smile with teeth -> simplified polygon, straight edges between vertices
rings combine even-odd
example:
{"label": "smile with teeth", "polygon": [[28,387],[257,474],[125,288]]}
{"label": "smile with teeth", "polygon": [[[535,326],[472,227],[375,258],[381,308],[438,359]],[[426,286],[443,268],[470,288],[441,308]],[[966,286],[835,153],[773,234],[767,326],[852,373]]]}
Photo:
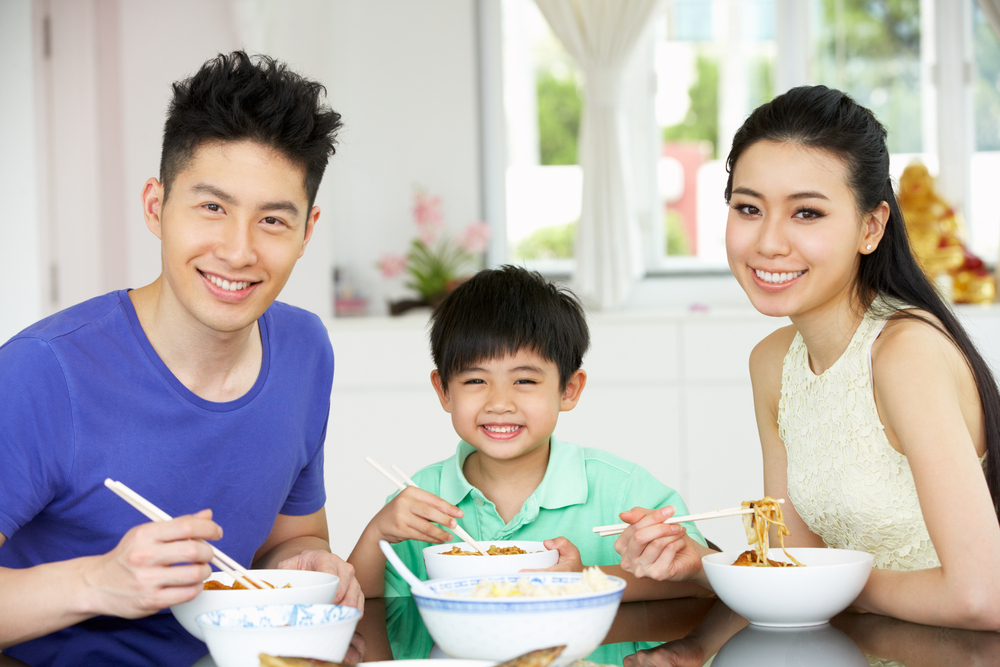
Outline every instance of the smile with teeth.
{"label": "smile with teeth", "polygon": [[244,289],[254,283],[249,281],[229,281],[210,274],[203,274],[210,282],[224,290],[231,291],[238,291]]}
{"label": "smile with teeth", "polygon": [[773,273],[757,269],[754,269],[756,276],[764,282],[775,284],[787,282],[792,280],[798,277],[804,273],[804,271]]}
{"label": "smile with teeth", "polygon": [[488,425],[484,425],[483,428],[488,431],[492,433],[505,434],[514,432],[524,427],[517,425],[495,426]]}

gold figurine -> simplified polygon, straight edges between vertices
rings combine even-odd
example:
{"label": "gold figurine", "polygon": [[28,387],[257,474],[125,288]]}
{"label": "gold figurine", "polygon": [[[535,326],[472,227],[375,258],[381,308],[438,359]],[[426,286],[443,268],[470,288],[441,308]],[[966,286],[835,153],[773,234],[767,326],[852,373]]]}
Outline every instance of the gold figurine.
{"label": "gold figurine", "polygon": [[921,162],[912,162],[904,171],[899,182],[899,198],[912,249],[921,267],[931,282],[940,287],[945,286],[945,296],[957,303],[990,303],[996,299],[996,281],[983,264],[982,260],[968,251],[961,239],[962,223],[958,213],[935,191],[933,178]]}

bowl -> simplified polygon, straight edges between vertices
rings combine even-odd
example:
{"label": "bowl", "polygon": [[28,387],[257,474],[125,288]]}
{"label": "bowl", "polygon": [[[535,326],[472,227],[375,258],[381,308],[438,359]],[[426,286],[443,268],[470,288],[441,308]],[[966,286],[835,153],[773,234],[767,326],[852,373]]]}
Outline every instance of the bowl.
{"label": "bowl", "polygon": [[[274,585],[275,589],[227,590],[202,590],[193,600],[170,607],[173,615],[186,630],[200,640],[204,640],[204,635],[194,619],[201,613],[227,608],[272,604],[332,604],[340,578],[330,573],[296,570],[261,569],[251,571],[255,578]],[[208,578],[231,586],[234,578],[227,574],[216,572]],[[283,588],[287,583],[292,588]]]}
{"label": "bowl", "polygon": [[504,574],[514,574],[526,569],[541,569],[550,567],[558,563],[558,551],[545,549],[543,542],[513,540],[515,541],[481,541],[479,545],[486,549],[494,545],[501,548],[515,546],[529,553],[523,554],[480,556],[466,556],[444,555],[440,552],[450,551],[453,547],[458,546],[464,551],[471,551],[470,547],[463,542],[459,542],[430,546],[423,549],[423,557],[429,579],[455,578],[481,575]]}
{"label": "bowl", "polygon": [[579,584],[585,573],[563,573],[547,572],[515,575],[493,575],[431,580],[426,582],[432,593],[413,592],[413,597],[423,622],[436,645],[451,658],[504,661],[536,649],[566,644],[566,648],[553,665],[563,665],[587,656],[597,648],[606,636],[616,615],[626,582],[618,577],[608,577],[612,586],[608,590],[567,595],[549,595],[536,597],[468,598],[481,581],[493,583],[515,583],[522,579],[541,586],[561,586]]}
{"label": "bowl", "polygon": [[276,656],[292,656],[338,662],[343,659],[362,613],[357,608],[328,604],[270,604],[213,610],[199,614],[196,618],[196,623],[202,631],[211,656],[217,667],[245,667],[259,664],[259,653],[265,653]]}
{"label": "bowl", "polygon": [[[714,553],[703,557],[704,570],[709,582],[717,595],[726,605],[755,625],[774,627],[801,627],[825,623],[852,603],[864,587],[872,567],[872,554],[852,550],[820,548],[788,548],[788,552],[806,567],[778,568],[732,566],[739,552]],[[789,562],[783,551],[771,548],[767,554],[771,560]]]}
{"label": "bowl", "polygon": [[750,625],[737,633],[726,642],[713,659],[712,667],[770,667],[774,665],[811,666],[821,664],[825,667],[869,667],[869,662],[864,652],[844,633],[828,624],[799,628],[775,628]]}

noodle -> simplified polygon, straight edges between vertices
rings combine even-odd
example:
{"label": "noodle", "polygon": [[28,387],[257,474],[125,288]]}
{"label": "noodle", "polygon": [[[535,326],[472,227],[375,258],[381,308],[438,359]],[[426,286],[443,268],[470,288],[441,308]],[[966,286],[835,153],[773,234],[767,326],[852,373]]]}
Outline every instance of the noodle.
{"label": "noodle", "polygon": [[[777,567],[804,566],[788,553],[784,545],[784,536],[790,534],[788,529],[784,522],[781,506],[776,500],[769,496],[757,501],[744,501],[741,506],[746,509],[751,508],[755,511],[751,514],[742,515],[748,542],[754,549],[741,555],[734,565],[758,567]],[[792,562],[788,564],[771,561],[767,558],[769,529],[772,524],[777,528],[777,532],[782,550]]]}

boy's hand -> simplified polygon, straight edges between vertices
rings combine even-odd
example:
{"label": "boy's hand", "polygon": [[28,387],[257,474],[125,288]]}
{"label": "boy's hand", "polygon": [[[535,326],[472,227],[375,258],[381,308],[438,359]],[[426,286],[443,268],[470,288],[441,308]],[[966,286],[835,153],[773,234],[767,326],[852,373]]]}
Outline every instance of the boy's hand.
{"label": "boy's hand", "polygon": [[583,572],[584,567],[581,561],[580,553],[573,543],[564,537],[557,537],[557,538],[546,540],[543,543],[547,549],[559,551],[559,558],[556,565],[550,567],[537,570],[523,570],[527,571]]}
{"label": "boy's hand", "polygon": [[408,486],[377,513],[371,523],[377,532],[379,538],[394,544],[409,539],[434,543],[446,543],[456,538],[436,524],[454,527],[456,518],[461,518],[464,514],[460,509],[433,494],[413,486]]}
{"label": "boy's hand", "polygon": [[669,506],[654,510],[637,507],[620,514],[622,521],[631,524],[616,540],[615,549],[622,557],[621,567],[639,578],[647,577],[661,581],[686,581],[693,580],[710,589],[704,576],[701,561],[703,555],[711,552],[686,536],[686,530],[682,525],[662,523],[674,514],[676,508]]}

